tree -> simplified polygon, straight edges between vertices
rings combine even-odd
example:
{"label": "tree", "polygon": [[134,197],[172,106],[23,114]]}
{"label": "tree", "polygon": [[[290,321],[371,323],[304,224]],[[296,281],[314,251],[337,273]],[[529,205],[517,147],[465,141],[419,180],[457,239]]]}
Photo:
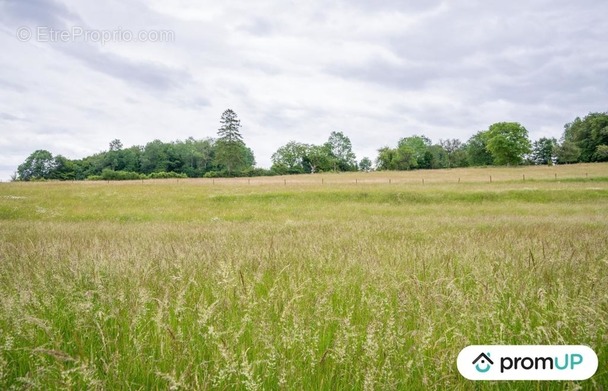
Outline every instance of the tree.
{"label": "tree", "polygon": [[405,144],[402,144],[396,149],[385,147],[378,150],[378,156],[376,160],[376,165],[379,170],[409,170],[417,167],[416,153],[411,147]]}
{"label": "tree", "polygon": [[175,150],[181,162],[183,163],[180,169],[182,173],[184,173],[189,177],[201,177],[207,172],[213,168],[213,163],[215,151],[212,139],[198,140],[190,137],[183,142],[179,141],[175,142]]}
{"label": "tree", "polygon": [[604,144],[596,146],[596,151],[594,157],[595,161],[608,161],[608,145],[602,145]]}
{"label": "tree", "polygon": [[357,168],[356,157],[352,150],[352,145],[350,139],[341,132],[337,132],[333,131],[330,135],[328,140],[325,145],[334,161],[334,171],[355,171]]}
{"label": "tree", "polygon": [[552,164],[556,149],[557,145],[557,140],[554,138],[547,138],[543,137],[533,143],[532,148],[532,154],[531,158],[533,163],[538,165],[543,164]]}
{"label": "tree", "polygon": [[396,169],[393,164],[394,157],[396,153],[396,150],[386,146],[378,149],[378,155],[376,159],[376,166],[378,170],[394,170]]}
{"label": "tree", "polygon": [[242,152],[244,156],[245,167],[248,169],[252,169],[255,165],[256,163],[254,153],[252,149],[243,144],[243,150]]}
{"label": "tree", "polygon": [[563,139],[565,141],[573,142],[580,150],[580,155],[579,160],[582,162],[589,162],[598,161],[603,158],[602,153],[598,154],[598,146],[604,145],[608,145],[608,113],[590,113],[583,119],[577,118],[571,123],[565,124]]}
{"label": "tree", "polygon": [[154,172],[166,172],[170,164],[166,145],[160,140],[156,139],[157,140],[147,143],[141,156],[141,169],[143,173],[148,174]]}
{"label": "tree", "polygon": [[439,143],[448,154],[452,154],[453,153],[462,147],[462,142],[458,139],[445,139],[447,140],[440,139]]}
{"label": "tree", "polygon": [[466,145],[467,156],[469,165],[472,166],[485,166],[493,164],[493,159],[492,154],[488,151],[487,147],[488,137],[488,131],[479,131],[469,139]]}
{"label": "tree", "polygon": [[535,164],[551,164],[555,155],[555,151],[557,144],[557,140],[554,138],[547,138],[543,137],[536,141],[532,145],[532,151],[530,159]]}
{"label": "tree", "polygon": [[241,127],[240,121],[237,117],[236,113],[232,109],[228,109],[224,111],[221,117],[220,122],[221,125],[217,132],[218,136],[218,141],[222,142],[231,143],[243,143],[243,140],[239,130]]}
{"label": "tree", "polygon": [[294,174],[307,172],[307,168],[305,163],[309,151],[312,146],[294,141],[290,141],[286,145],[282,146],[272,155],[271,159],[273,163],[272,170],[281,174]]}
{"label": "tree", "polygon": [[65,180],[71,180],[76,179],[76,175],[77,165],[72,161],[68,159],[61,155],[57,155],[54,159],[52,171],[48,174],[50,179]]}
{"label": "tree", "polygon": [[221,169],[225,170],[228,175],[231,176],[250,167],[251,156],[250,155],[251,150],[241,143],[229,142],[218,140],[215,144],[215,164]]}
{"label": "tree", "polygon": [[449,167],[449,156],[446,150],[439,144],[429,146],[424,156],[423,166],[424,168],[437,169],[445,168]]}
{"label": "tree", "polygon": [[439,144],[445,151],[447,154],[447,168],[456,167],[461,167],[466,156],[466,154],[464,151],[464,146],[459,139],[448,139],[444,140],[440,139]]}
{"label": "tree", "polygon": [[246,147],[239,130],[241,126],[240,121],[237,117],[236,113],[229,108],[222,114],[220,122],[221,126],[218,130],[218,138],[215,144],[215,158],[216,164],[225,170],[228,175],[233,175],[237,173],[253,166],[254,162],[253,153],[250,149]]}
{"label": "tree", "polygon": [[414,169],[418,167],[418,152],[413,148],[406,144],[401,144],[396,150],[393,159],[392,164],[395,170],[409,170]]}
{"label": "tree", "polygon": [[359,163],[359,170],[362,171],[367,172],[371,171],[372,167],[372,161],[367,157],[363,157]]}
{"label": "tree", "polygon": [[581,152],[580,148],[573,142],[565,140],[560,144],[562,145],[558,145],[555,152],[556,154],[558,164],[567,164],[574,163],[578,162]]}
{"label": "tree", "polygon": [[331,154],[327,145],[310,145],[303,163],[306,171],[312,173],[321,172],[325,172],[333,170],[336,166],[335,160]]}
{"label": "tree", "polygon": [[494,163],[498,165],[520,165],[523,161],[523,156],[531,151],[531,145],[528,136],[528,132],[521,124],[514,122],[502,122],[491,125],[487,134],[487,143],[486,148],[492,155]]}
{"label": "tree", "polygon": [[142,155],[143,147],[136,145],[119,151],[119,165],[117,169],[126,171],[131,172],[141,172],[141,159]]}
{"label": "tree", "polygon": [[431,168],[430,165],[429,158],[426,153],[431,145],[431,141],[428,137],[415,135],[414,136],[403,138],[398,142],[398,150],[402,150],[403,153],[412,154],[416,162],[415,164],[408,164],[408,168],[403,169],[418,168]]}
{"label": "tree", "polygon": [[122,165],[120,161],[121,159],[121,151],[123,146],[121,141],[118,139],[113,139],[109,144],[109,148],[108,152],[104,152],[104,168],[108,167],[112,170],[120,170]]}
{"label": "tree", "polygon": [[109,144],[109,151],[120,151],[123,147],[123,146],[122,142],[118,139],[113,139]]}
{"label": "tree", "polygon": [[55,167],[55,161],[51,153],[46,150],[37,150],[28,157],[24,163],[18,166],[18,174],[19,180],[26,181],[41,179],[50,179],[52,173]]}

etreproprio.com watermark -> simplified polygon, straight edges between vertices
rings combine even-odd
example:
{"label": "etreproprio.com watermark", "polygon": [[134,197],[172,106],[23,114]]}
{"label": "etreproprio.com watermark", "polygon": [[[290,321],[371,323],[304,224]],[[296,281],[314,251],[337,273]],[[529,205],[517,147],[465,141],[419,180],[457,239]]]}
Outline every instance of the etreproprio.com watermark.
{"label": "etreproprio.com watermark", "polygon": [[153,42],[175,42],[175,32],[172,30],[143,30],[135,31],[127,29],[118,28],[114,29],[90,29],[79,26],[74,26],[64,29],[60,29],[47,26],[39,26],[33,27],[23,26],[16,29],[16,38],[22,42],[27,42],[31,41],[49,43],[60,43],[77,42],[98,43],[102,45],[109,43]]}

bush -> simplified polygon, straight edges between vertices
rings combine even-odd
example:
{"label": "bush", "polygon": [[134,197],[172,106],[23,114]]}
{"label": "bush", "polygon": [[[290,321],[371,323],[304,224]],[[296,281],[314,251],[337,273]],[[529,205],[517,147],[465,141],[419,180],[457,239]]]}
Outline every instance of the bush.
{"label": "bush", "polygon": [[203,178],[216,178],[220,177],[220,173],[216,171],[207,171],[203,176]]}
{"label": "bush", "polygon": [[134,180],[143,179],[147,177],[136,172],[126,171],[116,171],[109,169],[103,169],[101,175],[101,180]]}
{"label": "bush", "polygon": [[246,177],[269,176],[277,175],[276,171],[260,168],[252,168],[241,171],[231,172],[225,171],[227,170],[215,171],[209,171],[204,174],[203,178],[225,178]]}
{"label": "bush", "polygon": [[148,175],[147,178],[152,179],[161,179],[180,178],[185,178],[189,177],[184,173],[166,172],[162,171],[164,172],[154,172]]}
{"label": "bush", "polygon": [[241,171],[241,176],[249,177],[266,176],[272,176],[277,175],[275,171],[262,168],[254,168],[252,169],[248,169],[242,172]]}

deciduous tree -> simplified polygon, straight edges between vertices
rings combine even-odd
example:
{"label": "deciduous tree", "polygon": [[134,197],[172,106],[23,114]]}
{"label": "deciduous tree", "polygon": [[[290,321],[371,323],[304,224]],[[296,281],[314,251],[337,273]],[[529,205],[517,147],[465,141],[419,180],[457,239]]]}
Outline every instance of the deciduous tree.
{"label": "deciduous tree", "polygon": [[565,140],[561,144],[557,146],[556,150],[556,154],[557,160],[559,164],[569,164],[578,162],[581,152],[580,148],[573,142]]}
{"label": "deciduous tree", "polygon": [[412,154],[415,160],[415,164],[408,164],[408,168],[403,169],[418,168],[430,168],[427,163],[426,156],[428,149],[431,145],[431,140],[425,136],[414,135],[409,137],[403,138],[398,142],[398,149],[405,153],[407,150],[407,155]]}
{"label": "deciduous tree", "polygon": [[608,145],[608,113],[589,113],[584,119],[576,118],[573,122],[566,124],[563,137],[564,141],[573,142],[580,150],[580,155],[579,160],[582,162],[591,162],[604,160],[602,149],[598,152],[598,147],[602,145]]}
{"label": "deciduous tree", "polygon": [[334,169],[336,171],[355,171],[357,168],[356,157],[352,150],[352,145],[350,139],[341,132],[337,132],[333,131],[330,135],[328,140],[325,145],[335,164]]}
{"label": "deciduous tree", "polygon": [[27,181],[41,179],[50,179],[52,173],[55,167],[55,161],[51,153],[46,150],[37,150],[28,157],[24,163],[18,166],[18,176],[19,180]]}
{"label": "deciduous tree", "polygon": [[455,167],[461,167],[466,165],[466,156],[465,145],[458,139],[448,139],[444,140],[440,139],[439,144],[447,153],[447,164],[448,168]]}
{"label": "deciduous tree", "polygon": [[485,166],[493,164],[493,159],[492,154],[488,151],[487,147],[488,135],[488,131],[479,131],[469,139],[466,145],[467,156],[468,162],[470,166]]}
{"label": "deciduous tree", "polygon": [[307,172],[306,159],[309,150],[311,146],[307,144],[301,143],[294,141],[289,141],[286,145],[282,146],[272,155],[271,159],[273,163],[272,170],[280,174],[294,174]]}
{"label": "deciduous tree", "polygon": [[538,165],[543,164],[552,164],[555,155],[557,144],[557,140],[554,138],[547,138],[543,137],[533,143],[532,148],[532,153],[531,158],[533,163]]}
{"label": "deciduous tree", "polygon": [[531,149],[531,145],[528,136],[528,132],[521,124],[514,122],[500,122],[492,125],[488,128],[486,149],[492,154],[494,164],[501,165],[518,165],[522,163],[524,155],[529,153]]}
{"label": "deciduous tree", "polygon": [[363,157],[359,163],[359,170],[362,171],[369,172],[372,168],[372,161],[367,157]]}

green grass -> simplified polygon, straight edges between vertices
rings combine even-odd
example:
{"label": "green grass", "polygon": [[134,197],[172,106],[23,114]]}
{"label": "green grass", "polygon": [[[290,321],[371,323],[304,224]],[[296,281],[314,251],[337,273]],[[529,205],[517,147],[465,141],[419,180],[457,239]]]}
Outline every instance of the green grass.
{"label": "green grass", "polygon": [[[383,173],[336,176],[311,176],[227,181],[179,180],[114,183],[17,183],[0,185],[0,389],[287,389],[291,390],[436,389],[596,389],[608,386],[608,182],[599,180],[608,165],[594,165],[596,175],[581,180],[590,167],[568,167],[570,178],[517,181],[521,168],[499,170],[505,180],[453,182],[444,178],[471,178],[480,171],[452,169],[451,173],[416,172],[427,177],[426,184],[410,182],[412,173],[390,174],[394,182],[387,184]],[[581,382],[470,382],[456,371],[456,355],[469,344],[586,344],[598,354],[600,365],[593,379]]]}

